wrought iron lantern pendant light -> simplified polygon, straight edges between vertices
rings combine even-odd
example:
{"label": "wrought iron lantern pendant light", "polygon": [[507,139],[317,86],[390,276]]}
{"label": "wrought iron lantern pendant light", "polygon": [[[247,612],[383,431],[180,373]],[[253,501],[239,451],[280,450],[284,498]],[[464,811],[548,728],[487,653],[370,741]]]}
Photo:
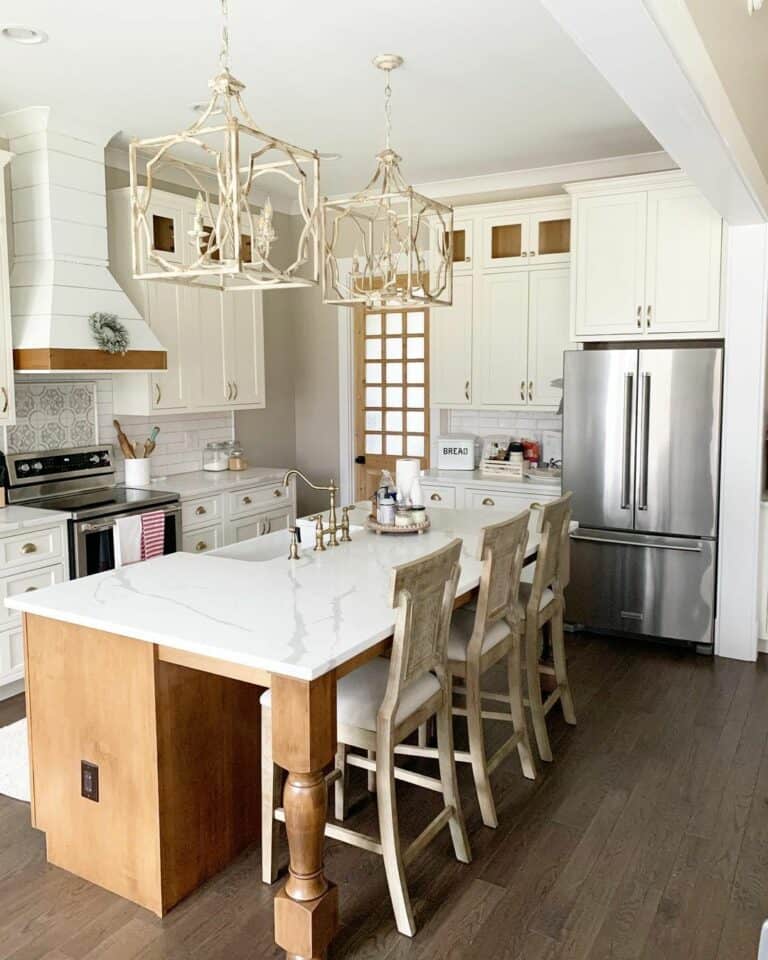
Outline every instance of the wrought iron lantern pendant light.
{"label": "wrought iron lantern pendant light", "polygon": [[451,207],[423,196],[406,183],[400,170],[401,157],[391,148],[391,71],[402,65],[403,57],[389,54],[375,57],[373,64],[385,72],[385,148],[378,154],[375,173],[365,188],[352,196],[332,200],[324,197],[322,208],[323,302],[335,304],[402,307],[452,304],[453,212]]}
{"label": "wrought iron lantern pendant light", "polygon": [[[264,132],[254,121],[242,101],[243,83],[230,74],[228,2],[221,0],[222,36],[219,71],[210,81],[211,97],[196,121],[178,134],[132,141],[129,148],[132,218],[133,270],[136,279],[156,279],[209,286],[223,290],[251,290],[291,288],[319,283],[319,195],[320,157],[317,151],[300,148]],[[156,208],[155,182],[164,178],[183,183],[197,192],[196,210],[187,217],[181,231],[174,229]],[[302,221],[297,245],[282,243],[279,258],[274,251],[277,237],[269,188],[283,187]],[[253,193],[257,187],[265,198],[258,209]],[[142,165],[146,183],[140,183]]]}

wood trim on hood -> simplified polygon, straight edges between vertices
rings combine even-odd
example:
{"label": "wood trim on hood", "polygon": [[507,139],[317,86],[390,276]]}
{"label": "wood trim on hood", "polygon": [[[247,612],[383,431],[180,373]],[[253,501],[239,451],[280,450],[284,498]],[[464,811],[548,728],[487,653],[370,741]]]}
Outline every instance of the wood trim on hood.
{"label": "wood trim on hood", "polygon": [[28,372],[54,370],[99,370],[110,371],[167,370],[167,355],[166,351],[144,350],[129,350],[124,354],[111,354],[98,349],[56,348],[24,348],[13,350],[14,370]]}

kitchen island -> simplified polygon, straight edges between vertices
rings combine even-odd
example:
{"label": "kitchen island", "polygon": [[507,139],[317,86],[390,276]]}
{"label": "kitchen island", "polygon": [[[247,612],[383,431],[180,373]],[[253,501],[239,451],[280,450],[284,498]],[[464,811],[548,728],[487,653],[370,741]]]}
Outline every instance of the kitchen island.
{"label": "kitchen island", "polygon": [[[274,760],[288,772],[284,806],[291,860],[288,881],[275,896],[275,939],[291,956],[322,957],[337,927],[337,889],[324,877],[322,857],[326,789],[323,772],[336,753],[336,680],[389,647],[396,617],[388,602],[391,567],[428,554],[458,536],[465,541],[457,596],[467,599],[479,583],[481,565],[475,554],[481,526],[510,516],[501,511],[441,510],[432,513],[432,528],[423,536],[378,537],[358,529],[350,542],[317,554],[305,545],[299,560],[288,561],[285,531],[203,556],[175,554],[13,598],[8,605],[24,613],[32,788],[32,822],[46,833],[48,860],[162,914],[258,837],[259,775],[259,694],[271,686]],[[533,557],[538,545],[533,534],[527,552]]]}

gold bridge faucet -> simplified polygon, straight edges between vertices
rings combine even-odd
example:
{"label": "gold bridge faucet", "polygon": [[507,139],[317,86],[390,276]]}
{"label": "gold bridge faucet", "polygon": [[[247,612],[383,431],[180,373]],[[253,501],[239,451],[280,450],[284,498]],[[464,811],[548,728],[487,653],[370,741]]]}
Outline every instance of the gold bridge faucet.
{"label": "gold bridge faucet", "polygon": [[[330,501],[329,508],[329,523],[328,528],[324,530],[322,514],[313,515],[308,519],[315,520],[315,543],[314,550],[323,552],[326,548],[324,538],[328,536],[329,546],[338,546],[340,542],[346,542],[351,541],[349,530],[349,510],[354,508],[350,506],[342,507],[342,523],[337,526],[336,501],[338,488],[334,479],[330,480],[328,486],[317,485],[311,481],[300,471],[295,468],[286,472],[282,481],[284,486],[288,487],[293,477],[298,477],[311,488],[315,490],[328,492]],[[341,541],[337,539],[337,531],[341,529]]]}

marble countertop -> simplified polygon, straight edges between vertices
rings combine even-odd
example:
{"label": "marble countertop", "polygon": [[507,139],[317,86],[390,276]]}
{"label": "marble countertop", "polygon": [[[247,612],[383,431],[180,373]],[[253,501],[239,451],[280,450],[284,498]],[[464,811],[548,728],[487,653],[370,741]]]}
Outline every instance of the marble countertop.
{"label": "marble countertop", "polygon": [[39,526],[62,523],[67,521],[69,515],[63,512],[20,506],[8,506],[0,509],[0,537],[11,534],[21,529]]}
{"label": "marble countertop", "polygon": [[[459,594],[478,586],[481,566],[475,556],[481,526],[512,516],[509,511],[440,510],[431,512],[432,529],[422,536],[378,536],[367,531],[354,532],[352,542],[317,554],[304,542],[299,561],[288,561],[281,540],[279,557],[258,561],[230,557],[178,553],[13,597],[5,602],[12,609],[85,626],[310,681],[320,676],[394,632],[395,612],[389,605],[391,567],[433,552],[457,536],[464,540]],[[529,554],[538,548],[537,536],[530,536]],[[285,530],[268,536],[286,538]],[[255,538],[263,548],[267,537]]]}
{"label": "marble countertop", "polygon": [[153,478],[146,488],[179,493],[182,499],[219,493],[248,484],[271,483],[280,483],[288,468],[273,468],[251,467],[242,471],[196,471]]}
{"label": "marble countertop", "polygon": [[561,489],[561,477],[551,479],[536,477],[527,478],[520,480],[514,480],[501,476],[491,476],[484,474],[479,470],[448,470],[435,468],[424,471],[422,477],[423,481],[442,482],[449,484],[459,484],[484,485],[491,484],[501,487],[523,492],[538,489],[551,493]]}

